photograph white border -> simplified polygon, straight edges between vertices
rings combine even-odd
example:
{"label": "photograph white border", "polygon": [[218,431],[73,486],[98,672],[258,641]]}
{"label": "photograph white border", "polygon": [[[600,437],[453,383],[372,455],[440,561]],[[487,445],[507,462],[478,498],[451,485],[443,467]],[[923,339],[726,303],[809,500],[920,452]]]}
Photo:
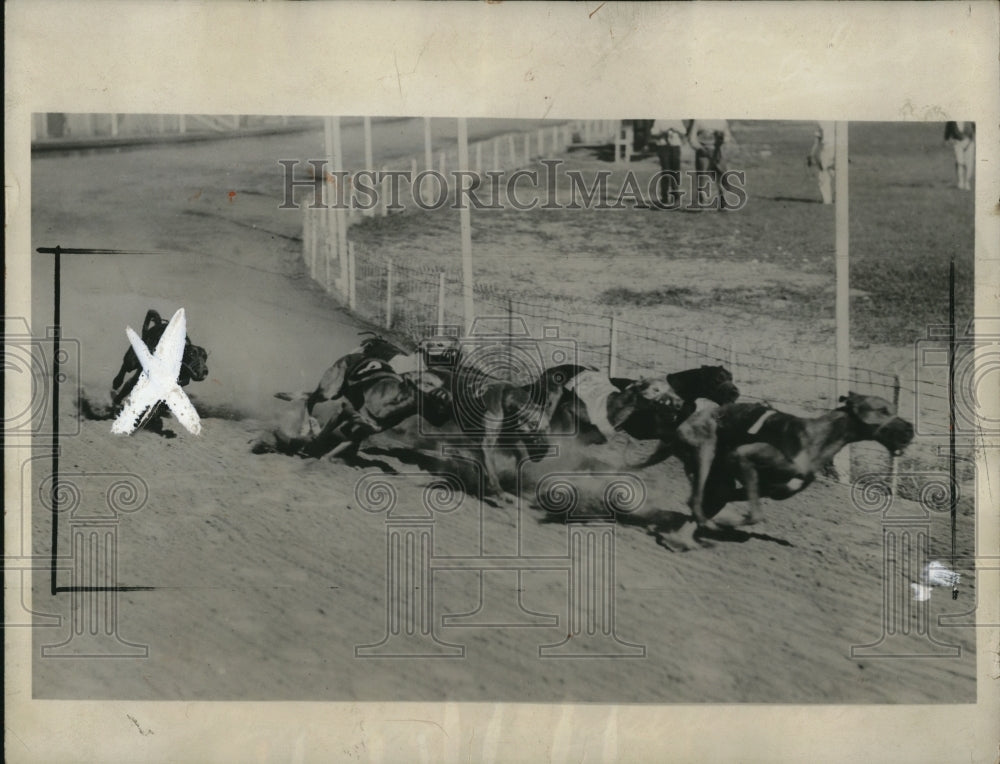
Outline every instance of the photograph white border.
{"label": "photograph white border", "polygon": [[[998,68],[1000,6],[992,2],[866,3],[494,3],[76,2],[13,0],[6,3],[5,104],[7,316],[30,316],[30,114],[40,112],[373,115],[594,119],[669,113],[735,119],[825,119],[909,121],[975,120],[977,124],[976,221],[976,315],[997,315],[1000,245],[1000,74]],[[22,628],[5,632],[7,760],[12,761],[333,761],[548,761],[617,760],[624,761],[994,761],[1000,704],[997,628],[977,631],[979,703],[947,706],[602,705],[37,701],[31,699],[31,634]],[[977,527],[980,555],[998,555],[997,489],[979,481]],[[997,624],[998,570],[979,570],[979,620]],[[996,448],[981,452],[979,474],[999,474]],[[10,379],[4,405],[31,395],[23,383]],[[601,750],[580,748],[594,729],[606,730]],[[6,450],[4,471],[13,478],[23,453]],[[5,506],[18,502],[17,479],[5,480]],[[143,735],[127,717],[130,713],[156,734]],[[5,512],[8,541],[18,516]]]}

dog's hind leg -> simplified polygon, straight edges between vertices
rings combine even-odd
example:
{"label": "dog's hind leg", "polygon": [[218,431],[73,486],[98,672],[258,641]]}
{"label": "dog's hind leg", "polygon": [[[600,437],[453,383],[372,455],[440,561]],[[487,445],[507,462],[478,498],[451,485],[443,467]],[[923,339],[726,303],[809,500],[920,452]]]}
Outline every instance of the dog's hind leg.
{"label": "dog's hind leg", "polygon": [[766,466],[769,471],[786,471],[794,475],[795,468],[777,449],[766,443],[752,443],[738,447],[733,453],[733,458],[739,470],[749,508],[744,520],[747,525],[756,524],[762,520],[760,500],[760,482],[758,466]]}

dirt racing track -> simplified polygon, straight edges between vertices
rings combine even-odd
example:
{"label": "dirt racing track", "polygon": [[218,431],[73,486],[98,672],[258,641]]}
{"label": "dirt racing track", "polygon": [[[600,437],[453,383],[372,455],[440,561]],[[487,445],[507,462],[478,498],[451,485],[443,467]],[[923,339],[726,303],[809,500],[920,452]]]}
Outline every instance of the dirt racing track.
{"label": "dirt racing track", "polygon": [[[117,522],[117,640],[149,648],[147,660],[34,660],[35,697],[218,700],[398,700],[643,702],[926,703],[975,701],[975,630],[938,625],[938,616],[973,609],[974,583],[957,603],[939,589],[924,607],[903,596],[896,616],[886,614],[884,595],[909,591],[902,557],[884,552],[882,513],[860,511],[846,486],[820,481],[786,502],[765,502],[764,524],[716,537],[712,546],[686,553],[671,553],[657,538],[685,514],[686,481],[676,461],[651,468],[630,479],[629,512],[613,523],[601,518],[604,493],[623,460],[621,442],[581,451],[564,446],[560,457],[528,466],[519,478],[510,459],[502,462],[503,481],[521,496],[518,505],[485,504],[447,476],[470,474],[460,459],[434,453],[435,440],[411,425],[371,439],[357,465],[250,453],[250,442],[286,410],[273,391],[310,388],[330,362],[356,345],[361,325],[303,276],[299,216],[276,211],[277,201],[262,191],[231,196],[245,155],[277,155],[268,139],[248,139],[235,145],[146,149],[118,154],[35,159],[33,179],[33,245],[162,250],[164,256],[66,256],[62,282],[63,335],[79,343],[80,373],[63,385],[60,427],[66,432],[60,467],[87,491],[103,491],[102,473],[131,473],[149,491],[146,503]],[[137,326],[150,306],[167,315],[184,306],[191,338],[210,350],[208,379],[187,388],[204,419],[197,439],[169,420],[175,439],[145,433],[113,438],[108,421],[78,419],[77,392],[98,405],[127,347],[124,327]],[[536,494],[554,472],[568,473],[586,520],[539,508]],[[74,597],[50,594],[48,577],[35,574],[34,610],[86,620]],[[51,314],[51,262],[34,259],[35,334]],[[932,536],[931,555],[945,555],[948,517],[943,513],[912,522]],[[50,552],[52,516],[35,503],[32,535],[37,555]],[[58,543],[67,549],[75,526],[69,517],[59,518]],[[35,652],[66,637],[35,629]],[[971,509],[963,508],[963,533],[971,538]],[[953,658],[927,659],[947,646]],[[37,460],[33,485],[47,468]]]}

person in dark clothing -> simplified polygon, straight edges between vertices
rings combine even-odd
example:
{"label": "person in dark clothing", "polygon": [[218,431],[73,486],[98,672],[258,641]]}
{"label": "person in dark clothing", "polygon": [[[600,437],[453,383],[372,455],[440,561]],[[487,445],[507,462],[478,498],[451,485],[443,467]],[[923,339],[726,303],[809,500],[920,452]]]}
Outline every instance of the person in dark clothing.
{"label": "person in dark clothing", "polygon": [[659,179],[658,194],[660,203],[671,208],[679,207],[680,199],[679,189],[680,187],[681,149],[684,142],[686,129],[683,121],[658,119],[652,124],[651,137],[655,142],[656,151],[663,174]]}

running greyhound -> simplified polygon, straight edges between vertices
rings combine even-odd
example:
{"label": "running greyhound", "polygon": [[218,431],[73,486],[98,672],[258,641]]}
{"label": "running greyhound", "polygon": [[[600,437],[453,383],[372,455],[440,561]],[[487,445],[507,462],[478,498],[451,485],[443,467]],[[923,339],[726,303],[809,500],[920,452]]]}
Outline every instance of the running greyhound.
{"label": "running greyhound", "polygon": [[682,457],[691,483],[690,503],[693,519],[675,534],[671,541],[683,548],[695,547],[693,532],[698,528],[717,529],[712,519],[729,501],[744,500],[750,502],[745,524],[757,523],[761,518],[760,497],[784,500],[804,490],[843,447],[850,443],[872,440],[881,444],[894,456],[900,456],[915,436],[912,424],[898,416],[893,405],[880,397],[851,393],[841,397],[839,408],[815,418],[802,418],[779,411],[766,404],[734,403],[720,407],[706,402],[676,430],[675,448]]}

